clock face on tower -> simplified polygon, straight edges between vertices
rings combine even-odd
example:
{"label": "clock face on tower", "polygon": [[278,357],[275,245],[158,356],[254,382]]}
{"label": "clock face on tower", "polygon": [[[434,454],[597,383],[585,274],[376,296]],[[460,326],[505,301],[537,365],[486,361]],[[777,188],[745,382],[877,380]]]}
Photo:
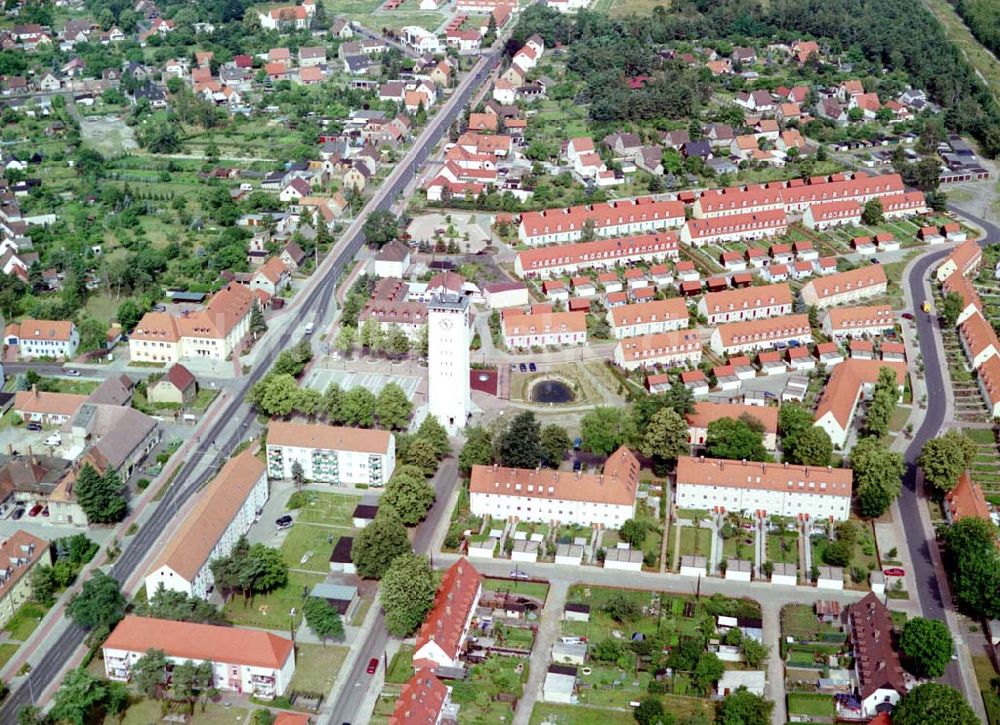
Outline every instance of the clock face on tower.
{"label": "clock face on tower", "polygon": [[451,319],[447,317],[443,317],[439,319],[438,325],[441,329],[446,331],[452,329],[453,323]]}

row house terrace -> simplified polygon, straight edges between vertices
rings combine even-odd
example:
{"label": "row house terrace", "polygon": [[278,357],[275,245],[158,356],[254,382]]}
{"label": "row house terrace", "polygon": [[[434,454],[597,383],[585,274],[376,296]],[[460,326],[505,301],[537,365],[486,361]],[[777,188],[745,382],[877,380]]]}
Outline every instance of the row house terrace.
{"label": "row house terrace", "polygon": [[814,424],[826,430],[835,446],[843,448],[847,445],[854,418],[860,403],[871,395],[881,369],[886,366],[895,372],[900,391],[902,392],[906,370],[905,362],[882,360],[872,360],[852,358],[832,366],[833,371],[821,396],[814,415]]}
{"label": "row house terrace", "polygon": [[698,303],[698,311],[706,317],[708,325],[716,325],[723,323],[766,318],[790,314],[792,310],[792,291],[787,283],[763,286],[751,287],[707,293]]}
{"label": "row house terrace", "polygon": [[972,368],[978,369],[990,358],[1000,355],[1000,342],[993,328],[983,315],[978,312],[969,316],[958,328],[960,342],[964,352]]}
{"label": "row house terrace", "polygon": [[589,222],[593,224],[595,235],[606,237],[652,232],[662,229],[681,226],[685,219],[684,205],[678,201],[657,201],[650,197],[640,197],[635,199],[619,200],[597,204],[522,213],[518,231],[520,242],[531,245],[577,241],[581,238]]}
{"label": "row house terrace", "polygon": [[913,191],[881,198],[883,209],[883,218],[892,219],[928,213],[930,211],[923,193],[919,191]]}
{"label": "row house terrace", "polygon": [[701,360],[702,350],[699,331],[685,329],[626,338],[619,341],[615,348],[614,357],[616,364],[627,370],[634,370],[642,367],[683,365],[689,363],[696,366]]}
{"label": "row house terrace", "polygon": [[983,310],[982,302],[973,284],[965,276],[956,272],[947,278],[942,285],[942,293],[946,295],[953,293],[959,295],[963,303],[961,311],[956,319],[956,325],[962,325],[969,317],[977,312],[981,314]]}
{"label": "row house terrace", "polygon": [[503,316],[502,323],[504,342],[509,349],[552,346],[581,345],[586,342],[586,312],[552,312],[524,313],[513,310],[506,310]]}
{"label": "row house terrace", "polygon": [[870,176],[859,174],[855,178],[821,183],[810,183],[784,189],[785,210],[789,212],[805,212],[807,208],[813,204],[841,200],[851,200],[862,204],[872,199],[888,197],[904,193],[905,189],[901,177],[897,174]]}
{"label": "row house terrace", "polygon": [[681,229],[681,241],[692,246],[699,247],[709,244],[716,244],[753,239],[760,239],[784,234],[787,230],[787,218],[783,209],[731,215],[707,219],[692,219],[687,221]]}
{"label": "row house terrace", "polygon": [[709,343],[712,350],[720,355],[736,354],[774,347],[798,346],[810,344],[813,340],[807,314],[795,314],[779,317],[722,324],[713,331]]}
{"label": "row house terrace", "polygon": [[803,215],[803,223],[805,227],[814,230],[823,230],[839,226],[860,224],[863,210],[861,205],[855,200],[840,200],[813,204],[808,207]]}
{"label": "row house terrace", "polygon": [[824,332],[833,339],[838,341],[851,338],[870,337],[880,336],[895,329],[895,313],[889,305],[871,305],[830,309],[824,317],[821,324]]}
{"label": "row house terrace", "polygon": [[697,219],[705,219],[726,216],[777,210],[784,210],[783,185],[772,187],[761,185],[747,188],[733,187],[705,191],[692,206],[692,216]]}
{"label": "row house terrace", "polygon": [[545,278],[576,273],[586,269],[605,269],[642,262],[653,263],[679,259],[678,235],[674,232],[655,233],[546,247],[519,251],[514,261],[514,272],[521,277],[538,277]]}
{"label": "row house terrace", "polygon": [[680,297],[636,303],[610,309],[606,315],[613,334],[616,339],[680,330],[689,327],[689,312],[686,302]]}
{"label": "row house terrace", "polygon": [[872,265],[853,270],[832,274],[820,279],[812,280],[804,285],[801,291],[803,302],[807,305],[813,305],[823,308],[852,303],[867,298],[885,294],[887,289],[887,280],[885,272],[881,265]]}
{"label": "row house terrace", "polygon": [[956,271],[961,275],[966,276],[974,275],[978,270],[982,260],[982,249],[975,241],[967,241],[956,247],[937,268],[935,275],[938,282],[943,282],[950,278]]}

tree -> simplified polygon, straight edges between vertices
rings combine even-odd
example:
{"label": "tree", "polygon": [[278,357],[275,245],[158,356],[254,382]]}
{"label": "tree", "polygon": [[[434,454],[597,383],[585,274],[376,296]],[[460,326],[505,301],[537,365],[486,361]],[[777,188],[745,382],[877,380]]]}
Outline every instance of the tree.
{"label": "tree", "polygon": [[133,685],[149,699],[159,699],[160,689],[165,682],[167,662],[165,653],[161,650],[151,648],[146,651],[133,665],[130,671],[131,681]]}
{"label": "tree", "polygon": [[387,333],[386,342],[386,350],[388,354],[395,358],[400,358],[404,357],[410,352],[411,346],[410,340],[406,333],[398,325],[394,323],[390,327]]}
{"label": "tree", "polygon": [[[755,669],[761,667],[767,659],[769,655],[769,648],[754,638],[749,636],[742,638],[740,645],[744,659],[749,667]],[[735,628],[729,631],[741,631]]]}
{"label": "tree", "polygon": [[479,425],[468,429],[466,441],[458,457],[459,468],[463,475],[469,475],[474,465],[491,465],[493,461],[493,454],[494,446],[493,437],[489,431]]}
{"label": "tree", "polygon": [[769,458],[764,443],[764,437],[760,423],[746,414],[737,419],[729,418],[720,418],[710,422],[707,428],[706,445],[707,451],[712,457],[734,460],[765,461]]}
{"label": "tree", "polygon": [[413,408],[412,404],[401,387],[395,383],[389,383],[381,389],[376,399],[375,408],[375,413],[382,428],[387,429],[403,430],[408,426]]}
{"label": "tree", "polygon": [[251,546],[245,537],[241,537],[236,543],[228,556],[213,560],[210,566],[216,585],[226,594],[236,591],[241,592],[245,600],[258,593],[266,593],[283,586],[288,582],[287,568],[280,551],[257,542]]}
{"label": "tree", "polygon": [[340,353],[344,355],[348,355],[352,352],[358,336],[357,328],[346,324],[340,328],[334,342],[334,348]]}
{"label": "tree", "polygon": [[126,601],[121,592],[119,582],[113,577],[98,569],[84,584],[81,591],[70,601],[67,612],[70,618],[81,628],[89,630],[110,630],[124,616]]}
{"label": "tree", "polygon": [[259,303],[255,300],[252,306],[249,324],[250,332],[256,337],[258,337],[267,331],[268,328],[264,316],[263,311]]}
{"label": "tree", "polygon": [[850,464],[854,474],[854,482],[858,497],[859,508],[862,515],[869,518],[874,518],[882,515],[900,493],[904,465],[901,453],[887,450],[876,437],[867,437],[859,441],[851,451]]}
{"label": "tree", "polygon": [[897,379],[896,371],[888,367],[882,367],[879,371],[877,379],[873,389],[871,399],[868,404],[864,430],[865,435],[879,437],[886,435],[889,430],[889,424],[900,394]]}
{"label": "tree", "polygon": [[428,415],[421,424],[417,430],[416,437],[430,441],[433,445],[439,460],[444,458],[450,451],[450,446],[447,431],[434,416]]}
{"label": "tree", "polygon": [[801,465],[818,466],[828,466],[831,462],[833,450],[833,444],[829,435],[824,429],[817,426],[811,426],[802,432],[796,440],[792,454],[795,462]]}
{"label": "tree", "polygon": [[127,502],[122,494],[122,485],[120,479],[114,470],[110,469],[102,476],[95,468],[88,463],[82,467],[77,479],[75,489],[76,499],[91,524],[114,523],[122,520],[127,513],[128,507]]}
{"label": "tree", "polygon": [[659,697],[651,696],[643,699],[638,706],[634,709],[633,714],[639,725],[671,725],[674,721],[673,716],[666,713]]}
{"label": "tree", "polygon": [[193,712],[194,704],[199,697],[208,695],[213,688],[213,676],[212,663],[208,662],[195,663],[191,660],[187,660],[173,666],[171,681],[171,688],[174,698],[188,703],[189,712]]}
{"label": "tree", "polygon": [[386,627],[391,635],[402,638],[409,636],[422,622],[433,604],[435,593],[434,577],[429,561],[425,556],[409,553],[396,557],[385,572],[382,580],[380,595],[382,606],[386,613]]}
{"label": "tree", "polygon": [[916,617],[907,621],[901,630],[899,644],[901,654],[908,669],[919,678],[935,678],[941,676],[950,660],[953,647],[953,641],[947,626],[942,621]]}
{"label": "tree", "polygon": [[892,712],[892,721],[894,725],[927,725],[931,722],[935,725],[966,725],[977,722],[977,717],[960,692],[949,686],[936,683],[925,683],[914,687],[902,697]]}
{"label": "tree", "polygon": [[868,201],[864,206],[862,216],[862,221],[865,225],[870,226],[881,224],[883,220],[883,206],[880,199],[875,198]]}
{"label": "tree", "polygon": [[137,615],[169,620],[221,625],[227,624],[225,617],[215,606],[197,596],[189,595],[183,592],[165,589],[161,584],[150,599],[144,603],[138,603],[134,605]]}
{"label": "tree", "polygon": [[645,431],[640,446],[641,453],[667,461],[675,461],[680,456],[689,454],[690,449],[688,424],[685,419],[672,408],[664,407],[655,413]]}
{"label": "tree", "polygon": [[58,587],[53,566],[39,565],[34,567],[31,574],[31,594],[32,600],[47,607],[52,605],[55,600],[55,593]]}
{"label": "tree", "polygon": [[72,670],[67,674],[55,696],[55,702],[50,713],[51,719],[56,722],[70,722],[76,725],[102,721],[101,711],[107,708],[111,691],[111,684],[97,678],[82,667]]}
{"label": "tree", "polygon": [[292,462],[291,471],[291,476],[297,490],[301,490],[301,489],[305,482],[304,470],[301,464],[298,460]]}
{"label": "tree", "polygon": [[[400,520],[407,526],[413,526],[423,520],[436,498],[435,489],[421,476],[416,476],[403,472],[396,472],[389,481],[382,496],[381,501],[391,506],[399,516]],[[416,443],[427,443],[423,441],[414,441],[410,448],[411,453]]]}
{"label": "tree", "polygon": [[729,695],[720,703],[716,720],[716,725],[769,725],[774,704],[767,700],[741,687],[736,692]]}
{"label": "tree", "polygon": [[439,460],[436,450],[432,441],[428,439],[417,436],[410,443],[406,450],[404,462],[417,468],[425,475],[429,476],[434,474],[438,468]]}
{"label": "tree", "polygon": [[368,319],[362,324],[359,336],[359,340],[362,347],[367,348],[370,353],[376,353],[383,350],[386,342],[385,335],[380,324],[375,319]]}
{"label": "tree", "polygon": [[832,566],[843,567],[847,566],[850,562],[853,555],[854,546],[846,541],[839,539],[829,543],[823,553],[823,562]]}
{"label": "tree", "polygon": [[398,219],[388,210],[378,210],[369,215],[363,226],[363,234],[368,244],[378,247],[383,246],[398,237]]}
{"label": "tree", "polygon": [[506,431],[502,434],[500,442],[500,463],[505,466],[519,468],[535,468],[541,459],[543,452],[541,441],[540,425],[533,412],[525,411],[515,417]]}
{"label": "tree", "polygon": [[711,691],[712,687],[724,673],[725,669],[724,663],[713,653],[709,652],[705,652],[699,657],[693,673],[693,681],[696,687],[700,689],[703,693],[707,694]]}
{"label": "tree", "polygon": [[621,538],[630,544],[635,549],[640,549],[645,540],[647,529],[646,524],[635,519],[630,518],[623,523],[620,529]]}
{"label": "tree", "polygon": [[307,624],[314,633],[322,639],[324,645],[329,638],[340,642],[344,637],[344,627],[339,611],[323,598],[309,596],[303,606],[303,611]]}
{"label": "tree", "polygon": [[622,408],[606,407],[595,407],[584,415],[581,421],[581,436],[583,440],[583,446],[588,450],[599,455],[609,455],[636,435],[633,421],[628,412]]}
{"label": "tree", "polygon": [[985,519],[966,517],[941,530],[946,568],[952,583],[952,589],[962,606],[979,617],[990,619],[1000,618],[1000,556],[996,548],[997,527]]}
{"label": "tree", "polygon": [[131,297],[121,302],[118,307],[116,313],[116,319],[126,333],[131,332],[142,317],[144,313],[143,309]]}
{"label": "tree", "polygon": [[624,593],[616,592],[609,597],[604,606],[605,613],[617,622],[622,623],[628,622],[637,618],[641,612],[639,605],[632,599],[625,595]]}
{"label": "tree", "polygon": [[388,506],[383,504],[376,518],[358,534],[354,541],[351,556],[360,576],[371,579],[381,579],[395,558],[403,554],[412,553],[412,549],[403,524],[398,515]]}
{"label": "tree", "polygon": [[544,458],[552,468],[558,468],[571,446],[571,442],[564,428],[556,424],[550,424],[541,429],[540,444]]}
{"label": "tree", "polygon": [[940,307],[941,315],[948,327],[954,327],[957,323],[959,317],[965,306],[963,298],[957,292],[947,292],[944,296]]}
{"label": "tree", "polygon": [[976,444],[959,430],[951,429],[941,436],[928,440],[924,445],[917,462],[923,472],[925,481],[942,493],[952,490],[963,472],[969,467],[975,457],[977,450]]}
{"label": "tree", "polygon": [[299,389],[295,378],[290,374],[279,374],[269,373],[248,391],[247,400],[261,412],[270,417],[277,416],[286,417],[294,410],[299,398]]}
{"label": "tree", "polygon": [[339,407],[339,416],[346,425],[355,427],[370,428],[374,423],[374,418],[377,402],[375,395],[365,387],[357,386],[347,391],[344,395]]}

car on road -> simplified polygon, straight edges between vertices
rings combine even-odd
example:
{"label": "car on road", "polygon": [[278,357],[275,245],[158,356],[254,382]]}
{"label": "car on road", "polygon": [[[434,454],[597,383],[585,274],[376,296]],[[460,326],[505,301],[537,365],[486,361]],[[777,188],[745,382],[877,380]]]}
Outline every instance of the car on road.
{"label": "car on road", "polygon": [[510,578],[519,579],[525,580],[530,579],[530,575],[528,573],[518,570],[513,571],[509,573]]}
{"label": "car on road", "polygon": [[61,436],[58,432],[49,436],[45,441],[45,446],[50,446],[57,447],[61,445]]}
{"label": "car on road", "polygon": [[532,362],[528,365],[530,372],[535,372],[537,371],[537,367],[535,363],[533,362]]}
{"label": "car on road", "polygon": [[80,377],[82,373],[78,370],[74,369],[70,369],[65,371],[66,375],[70,376],[71,377]]}
{"label": "car on road", "polygon": [[891,567],[884,570],[884,576],[889,576],[900,577],[905,576],[905,570],[900,567]]}
{"label": "car on road", "polygon": [[43,505],[39,503],[34,505],[29,512],[29,517],[36,517],[40,513],[43,508]]}
{"label": "car on road", "polygon": [[37,432],[42,430],[42,426],[40,422],[31,422],[27,423],[26,428],[28,431]]}
{"label": "car on road", "polygon": [[520,363],[519,366],[519,371],[523,373],[527,371],[527,367],[525,363]]}
{"label": "car on road", "polygon": [[366,669],[367,674],[371,675],[374,674],[377,670],[379,662],[378,658],[372,658],[369,662]]}
{"label": "car on road", "polygon": [[880,264],[880,261],[876,258],[874,257],[869,260],[871,264]]}
{"label": "car on road", "polygon": [[284,515],[276,519],[275,523],[276,527],[279,531],[287,529],[292,526],[293,520],[290,515]]}
{"label": "car on road", "polygon": [[908,320],[913,320],[915,319],[913,314],[908,312],[905,312],[901,314],[901,318]]}

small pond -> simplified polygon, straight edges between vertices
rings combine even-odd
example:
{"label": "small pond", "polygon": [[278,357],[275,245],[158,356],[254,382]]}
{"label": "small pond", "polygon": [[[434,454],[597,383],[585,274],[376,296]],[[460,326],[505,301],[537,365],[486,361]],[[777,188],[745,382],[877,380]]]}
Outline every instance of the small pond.
{"label": "small pond", "polygon": [[571,402],[575,399],[575,395],[571,387],[562,381],[551,379],[537,381],[532,387],[530,393],[530,401],[538,403],[567,403]]}

